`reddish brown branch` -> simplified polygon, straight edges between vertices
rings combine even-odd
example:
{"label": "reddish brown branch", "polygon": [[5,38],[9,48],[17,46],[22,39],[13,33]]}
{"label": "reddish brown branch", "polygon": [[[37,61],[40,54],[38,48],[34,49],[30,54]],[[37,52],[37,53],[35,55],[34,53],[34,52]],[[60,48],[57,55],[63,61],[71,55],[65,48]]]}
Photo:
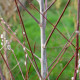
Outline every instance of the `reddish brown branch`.
{"label": "reddish brown branch", "polygon": [[[56,27],[43,15],[31,2],[30,5],[32,5],[43,17],[55,28],[66,40],[72,45],[73,45],[74,48],[76,46],[68,40],[63,33],[58,30],[57,27]],[[45,44],[45,48],[49,40],[53,33],[53,31],[49,36]]]}
{"label": "reddish brown branch", "polygon": [[[31,17],[39,24],[41,23],[28,11],[28,9],[26,9],[26,10]],[[25,8],[23,4],[18,0],[17,0],[23,8]]]}
{"label": "reddish brown branch", "polygon": [[[32,58],[35,64],[37,69],[40,76],[41,78],[41,74],[40,73],[36,62],[31,48],[29,40],[27,35],[26,32],[22,18],[17,4],[17,1],[15,0],[15,2],[17,9],[20,20],[21,23],[24,31],[25,33],[26,38],[31,52],[32,56]],[[26,9],[27,12],[35,19],[38,24],[40,23],[33,17],[35,16],[32,16],[30,12]],[[28,69],[30,69],[32,64],[30,64],[30,68]],[[23,6],[23,5],[22,4],[22,6]]]}
{"label": "reddish brown branch", "polygon": [[[78,63],[78,58],[79,46],[79,34],[80,33],[76,33],[76,48],[75,61],[75,69],[74,76],[74,80],[77,80],[77,75]],[[80,11],[80,0],[78,0],[78,5],[77,18],[77,27],[76,31],[78,32],[79,30],[79,23]]]}
{"label": "reddish brown branch", "polygon": [[[68,0],[68,1],[63,11],[55,25],[53,30],[51,32],[45,44],[46,45],[47,45],[52,35],[56,28],[62,17],[69,4],[70,2],[70,0]],[[58,30],[59,33],[69,42],[70,42],[62,33]],[[75,47],[73,44],[72,45]]]}

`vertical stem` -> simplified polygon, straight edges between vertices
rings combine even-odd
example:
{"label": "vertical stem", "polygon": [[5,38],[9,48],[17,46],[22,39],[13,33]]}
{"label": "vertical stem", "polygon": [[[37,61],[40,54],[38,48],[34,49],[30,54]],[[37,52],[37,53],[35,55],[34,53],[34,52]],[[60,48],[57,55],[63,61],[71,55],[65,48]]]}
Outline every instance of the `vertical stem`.
{"label": "vertical stem", "polygon": [[78,0],[78,5],[77,18],[77,26],[76,33],[77,31],[76,36],[76,48],[75,61],[75,69],[74,76],[74,80],[77,80],[77,75],[78,63],[78,56],[79,44],[79,32],[78,34],[79,30],[79,14],[80,10],[79,12],[80,6],[80,0]]}
{"label": "vertical stem", "polygon": [[[46,73],[48,74],[48,66],[47,59],[47,55],[46,57]],[[45,10],[47,10],[47,0],[45,0]],[[44,13],[45,18],[47,17],[47,13],[48,12]],[[46,26],[46,18],[45,20],[44,25]],[[48,75],[48,79],[49,80],[50,80],[49,77]]]}
{"label": "vertical stem", "polygon": [[[44,47],[45,43],[45,29],[46,25],[45,24],[45,20],[43,16],[41,14],[40,17],[41,29],[40,27],[41,31],[41,72],[42,78],[45,78],[46,76],[46,48]],[[40,11],[43,15],[44,9],[44,0],[40,0]]]}

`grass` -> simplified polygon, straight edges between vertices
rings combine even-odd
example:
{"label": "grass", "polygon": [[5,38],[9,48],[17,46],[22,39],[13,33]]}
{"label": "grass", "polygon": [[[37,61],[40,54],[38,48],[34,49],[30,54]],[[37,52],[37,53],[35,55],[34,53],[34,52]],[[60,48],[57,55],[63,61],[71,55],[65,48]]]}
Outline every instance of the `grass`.
{"label": "grass", "polygon": [[[31,47],[34,53],[34,45],[36,41],[36,49],[35,54],[40,57],[41,57],[40,46],[40,30],[39,26],[32,18],[29,14],[24,11],[22,11],[22,16],[26,31],[27,34],[31,45]],[[48,65],[49,66],[59,53],[60,52],[67,41],[68,40],[66,40],[55,30],[47,46],[47,51],[46,49]],[[58,25],[57,28],[69,39],[71,34],[73,33],[75,29],[74,28],[74,20],[73,22],[74,17],[72,16],[73,15],[69,16],[69,9],[71,9],[71,7],[69,7],[66,11],[64,15]],[[73,52],[74,48],[70,46],[63,56],[61,60],[60,60],[58,64],[53,70],[50,76],[50,80],[56,80],[56,78],[60,72],[66,64],[70,59],[74,53]],[[20,63],[20,65],[22,69],[24,76],[26,73],[26,69],[24,68],[26,68],[24,64],[25,60],[24,52],[22,47],[13,39],[12,44],[11,42],[11,47],[13,48],[17,58]],[[73,75],[74,77],[74,60],[75,62],[74,58],[62,74],[59,79],[60,80],[70,80]],[[59,17],[63,9],[64,8],[60,8],[58,12],[58,10],[54,10],[55,7],[53,7],[48,11],[47,16],[48,20],[49,20],[54,24],[55,24]],[[17,22],[13,22],[13,19],[11,19],[9,23],[13,24],[12,29],[14,32],[17,28],[17,32],[16,34],[19,40],[23,43],[23,40],[22,31],[21,27],[19,23],[19,18],[17,14],[16,18],[17,16]],[[15,80],[23,80],[19,71],[19,68],[17,67],[13,70],[12,71],[15,78]],[[29,80],[36,80],[36,79],[38,80],[36,74],[36,73],[33,67],[31,67],[30,74],[32,74],[28,76],[30,76]],[[10,67],[11,69],[17,64],[15,58],[14,60],[14,55],[13,57],[12,53],[9,59]],[[47,21],[46,32],[46,39],[47,39],[50,33],[53,28],[52,25],[50,25]],[[36,10],[28,8],[28,10],[39,20],[40,18],[38,17],[40,17],[38,13],[37,11],[36,13]],[[40,61],[35,58],[39,68],[40,70]],[[25,40],[26,42],[26,47],[29,48],[27,42],[27,40]],[[28,61],[28,69],[30,63],[29,59],[27,59]],[[75,46],[75,39],[73,42]],[[28,53],[30,56],[32,55],[28,52]],[[51,69],[50,67],[49,71]]]}

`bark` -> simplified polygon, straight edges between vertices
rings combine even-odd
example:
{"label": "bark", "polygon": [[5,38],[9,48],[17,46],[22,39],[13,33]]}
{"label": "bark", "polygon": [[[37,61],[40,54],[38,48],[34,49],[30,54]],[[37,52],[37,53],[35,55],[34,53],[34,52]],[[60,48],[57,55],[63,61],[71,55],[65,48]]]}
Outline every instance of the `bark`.
{"label": "bark", "polygon": [[[46,25],[45,22],[46,22],[43,16],[41,15],[40,14],[40,18],[41,28],[40,26],[41,34],[41,73],[43,80],[46,76],[46,49],[44,45],[45,45],[45,29]],[[44,0],[40,0],[40,12],[43,13],[44,13]],[[45,16],[45,15],[44,14],[44,16]]]}

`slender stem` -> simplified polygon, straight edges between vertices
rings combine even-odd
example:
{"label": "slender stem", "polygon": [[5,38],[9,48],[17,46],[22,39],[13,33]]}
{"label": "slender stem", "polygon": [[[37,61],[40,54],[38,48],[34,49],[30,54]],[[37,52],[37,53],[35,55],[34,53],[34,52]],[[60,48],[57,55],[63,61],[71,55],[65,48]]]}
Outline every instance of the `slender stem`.
{"label": "slender stem", "polygon": [[[9,34],[14,38],[15,38],[16,41],[24,48],[25,47],[25,49],[30,52],[21,42],[16,38],[6,29],[5,28],[5,27],[0,24],[1,27]],[[31,63],[33,66],[35,70],[38,74],[39,79],[41,77],[42,78],[39,73],[37,69],[35,67],[31,59],[28,54],[27,54],[29,58]],[[24,52],[28,53],[26,51]],[[15,34],[14,33],[14,35],[15,35]]]}
{"label": "slender stem", "polygon": [[[40,74],[39,70],[36,62],[33,54],[32,51],[28,37],[26,33],[26,32],[22,18],[17,4],[17,1],[15,0],[15,2],[18,12],[19,16],[23,29],[25,33],[26,38],[30,49],[32,55],[32,59],[34,62],[39,73]],[[28,13],[35,19],[37,23],[39,24],[40,23],[36,20],[37,19],[33,17],[29,11],[27,10]],[[31,64],[30,63],[30,65],[31,65]],[[41,76],[42,75],[40,75],[40,76]]]}
{"label": "slender stem", "polygon": [[56,1],[57,0],[54,0],[50,5],[44,12],[44,14],[49,10]]}
{"label": "slender stem", "polygon": [[[75,61],[75,69],[74,76],[74,80],[77,80],[77,75],[78,63],[78,58],[79,46],[79,34],[80,33],[76,33],[76,48]],[[80,0],[78,0],[78,5],[77,18],[77,27],[76,31],[78,32],[79,30],[79,20],[80,8]]]}
{"label": "slender stem", "polygon": [[[41,74],[40,73],[36,62],[31,48],[28,37],[26,33],[26,32],[23,21],[21,17],[21,16],[17,3],[17,1],[15,0],[16,5],[18,12],[19,16],[23,29],[25,33],[26,38],[30,49],[32,55],[32,59],[34,62],[38,71],[41,77]],[[38,24],[40,24],[34,16],[26,9],[26,10],[34,19]],[[18,1],[23,7],[24,8],[25,8],[21,3],[19,0]],[[31,65],[33,64],[30,64],[29,70],[31,69]],[[30,71],[28,71],[28,72],[29,72]]]}
{"label": "slender stem", "polygon": [[[45,32],[46,22],[44,17],[40,14],[40,20],[41,28],[40,26],[41,34],[41,73],[43,80],[46,76],[46,48],[44,48],[45,42]],[[40,11],[43,15],[44,9],[44,0],[40,0]],[[45,14],[44,16],[46,16]],[[41,80],[42,80],[42,79],[41,78]]]}
{"label": "slender stem", "polygon": [[19,1],[21,0],[17,0],[24,9],[26,9],[27,12],[39,25],[41,23],[28,11],[29,10],[24,7],[24,5]]}

